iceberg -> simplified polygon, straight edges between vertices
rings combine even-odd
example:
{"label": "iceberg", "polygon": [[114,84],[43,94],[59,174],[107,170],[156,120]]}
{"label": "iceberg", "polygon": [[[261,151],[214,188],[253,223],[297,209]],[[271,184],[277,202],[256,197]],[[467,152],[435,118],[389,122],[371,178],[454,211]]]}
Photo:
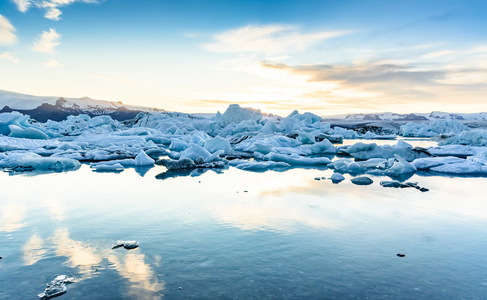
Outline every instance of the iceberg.
{"label": "iceberg", "polygon": [[153,166],[154,164],[154,159],[153,159],[147,155],[144,151],[140,151],[140,152],[135,158],[134,166]]}
{"label": "iceberg", "polygon": [[469,131],[471,129],[457,121],[453,120],[440,120],[436,121],[423,123],[413,123],[411,122],[401,126],[399,132],[400,135],[407,137],[432,137],[437,136],[441,134],[446,134],[450,135],[455,134],[459,134],[465,131]]}

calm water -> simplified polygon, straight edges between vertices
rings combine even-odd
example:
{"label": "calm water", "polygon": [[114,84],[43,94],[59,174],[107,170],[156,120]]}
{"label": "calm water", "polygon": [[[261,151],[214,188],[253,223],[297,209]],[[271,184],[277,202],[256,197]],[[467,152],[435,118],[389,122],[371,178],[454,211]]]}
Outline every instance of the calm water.
{"label": "calm water", "polygon": [[[372,186],[355,186],[348,180],[336,185],[328,180],[313,180],[318,176],[330,177],[333,170],[295,169],[284,172],[251,173],[231,168],[220,174],[209,171],[198,177],[180,177],[158,180],[156,175],[164,171],[163,167],[141,170],[129,169],[120,174],[92,172],[86,165],[76,172],[31,176],[0,174],[2,189],[0,204],[0,286],[0,299],[34,299],[57,274],[75,275],[76,282],[67,286],[67,293],[58,299],[249,299],[485,299],[487,294],[487,200],[485,196],[487,178],[464,177],[456,178],[420,173],[410,179],[431,190],[425,194],[413,189],[392,189],[380,187],[379,182],[386,177],[375,177]],[[141,246],[135,250],[111,249],[118,239],[138,240]],[[396,253],[407,254],[404,258],[397,257]]]}

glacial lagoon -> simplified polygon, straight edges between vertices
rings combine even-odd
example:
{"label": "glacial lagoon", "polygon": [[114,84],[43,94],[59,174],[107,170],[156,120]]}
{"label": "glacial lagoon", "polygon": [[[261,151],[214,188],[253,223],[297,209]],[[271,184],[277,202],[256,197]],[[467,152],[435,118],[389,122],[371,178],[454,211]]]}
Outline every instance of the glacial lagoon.
{"label": "glacial lagoon", "polygon": [[[352,176],[345,174],[345,180],[336,185],[329,180],[334,170],[326,168],[293,168],[283,172],[249,172],[230,167],[218,172],[210,170],[199,176],[171,177],[161,180],[159,174],[165,171],[164,167],[128,169],[121,173],[93,172],[86,163],[78,171],[31,176],[0,173],[3,188],[0,205],[0,299],[36,299],[50,281],[62,274],[75,277],[74,283],[67,285],[67,293],[56,299],[359,299],[483,299],[487,293],[487,238],[487,202],[485,196],[485,177],[465,176],[452,177],[428,172],[417,172],[408,180],[430,189],[423,193],[413,188],[398,189],[381,187],[379,181],[391,179],[383,176],[370,176],[375,182],[368,186],[356,186],[349,181]],[[111,249],[120,240],[137,240],[140,246],[134,250]]]}

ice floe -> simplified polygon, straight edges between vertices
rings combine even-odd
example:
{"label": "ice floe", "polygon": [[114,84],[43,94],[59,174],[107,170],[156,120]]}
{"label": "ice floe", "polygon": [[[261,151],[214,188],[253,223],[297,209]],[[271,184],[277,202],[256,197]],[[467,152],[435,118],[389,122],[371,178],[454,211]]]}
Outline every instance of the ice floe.
{"label": "ice floe", "polygon": [[153,167],[155,163],[167,169],[158,178],[184,175],[199,176],[209,169],[221,170],[229,166],[249,171],[285,170],[289,168],[304,168],[317,167],[334,169],[336,182],[346,173],[357,175],[364,174],[394,177],[422,170],[454,174],[483,174],[485,170],[485,158],[480,155],[486,151],[486,131],[481,129],[471,129],[452,119],[402,125],[400,133],[405,136],[442,136],[438,146],[427,148],[414,147],[400,138],[392,145],[380,141],[373,143],[358,142],[348,145],[335,145],[346,139],[396,139],[388,130],[376,130],[371,126],[356,130],[333,125],[324,121],[321,117],[308,112],[302,113],[294,111],[284,118],[234,104],[229,106],[226,111],[210,118],[175,112],[142,112],[134,119],[121,122],[106,116],[91,117],[87,115],[68,116],[66,120],[40,123],[18,112],[0,114],[0,165],[6,171],[15,172],[41,170],[56,172],[75,170],[80,167],[80,162],[87,162],[94,172],[120,172],[127,168]]}

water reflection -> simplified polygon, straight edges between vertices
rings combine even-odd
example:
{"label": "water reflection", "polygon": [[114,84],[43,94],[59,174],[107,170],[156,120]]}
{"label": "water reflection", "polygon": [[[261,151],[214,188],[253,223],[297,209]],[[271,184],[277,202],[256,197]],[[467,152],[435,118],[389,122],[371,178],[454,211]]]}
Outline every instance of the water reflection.
{"label": "water reflection", "polygon": [[279,199],[273,198],[255,199],[247,201],[233,201],[230,203],[214,207],[212,211],[220,222],[228,224],[246,230],[264,230],[292,232],[303,226],[308,226],[314,228],[336,228],[340,226],[340,222],[336,220],[332,220],[316,211],[317,206],[303,206],[294,202],[285,202]]}
{"label": "water reflection", "polygon": [[64,228],[62,229],[57,229],[54,234],[52,241],[55,244],[57,256],[62,256],[67,257],[71,267],[74,268],[78,268],[83,277],[80,278],[89,278],[92,276],[95,269],[93,267],[97,265],[102,261],[102,257],[100,254],[96,254],[96,249],[90,245],[79,241],[74,240],[69,237],[68,228]]}
{"label": "water reflection", "polygon": [[10,203],[12,204],[6,204],[0,207],[1,218],[0,219],[0,231],[9,232],[14,232],[25,226],[23,222],[25,214],[25,206],[21,204],[16,204]]}
{"label": "water reflection", "polygon": [[[156,179],[164,180],[173,178],[190,176],[193,177],[197,177],[202,175],[211,170],[213,172],[217,174],[223,174],[223,169],[221,168],[196,168],[192,169],[187,169],[171,170],[167,170],[155,176]],[[228,169],[228,167],[225,168]]]}
{"label": "water reflection", "polygon": [[32,265],[36,263],[40,260],[43,259],[47,251],[44,247],[44,241],[37,235],[33,235],[30,239],[26,241],[26,242],[22,248],[23,252],[23,258],[25,265]]}
{"label": "water reflection", "polygon": [[106,257],[109,261],[119,273],[123,277],[129,280],[129,288],[128,295],[134,296],[138,299],[160,299],[163,297],[164,283],[159,281],[155,273],[152,269],[149,264],[145,263],[145,255],[140,253],[139,250],[133,250],[131,251],[126,251],[122,254],[119,254],[123,252],[111,253]]}

